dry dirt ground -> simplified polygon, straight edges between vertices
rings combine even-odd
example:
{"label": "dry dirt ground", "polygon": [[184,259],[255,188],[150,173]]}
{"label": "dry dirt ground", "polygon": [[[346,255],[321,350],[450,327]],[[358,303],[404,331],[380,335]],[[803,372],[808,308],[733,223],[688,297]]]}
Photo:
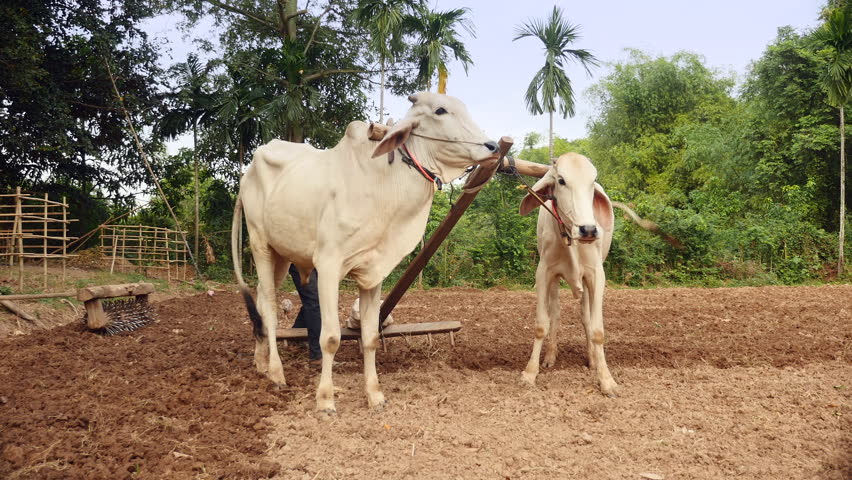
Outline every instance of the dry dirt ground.
{"label": "dry dirt ground", "polygon": [[[708,289],[608,290],[605,306],[608,363],[623,392],[621,398],[602,398],[584,364],[584,343],[571,294],[564,290],[561,344],[556,367],[541,372],[537,388],[526,387],[518,381],[532,344],[535,297],[532,292],[455,289],[410,292],[394,312],[398,323],[458,319],[464,326],[452,348],[448,336],[436,336],[431,347],[425,337],[388,340],[388,353],[378,352],[379,376],[390,405],[381,413],[369,412],[363,392],[360,356],[356,342],[345,342],[335,360],[338,418],[325,422],[313,414],[317,370],[308,366],[304,345],[281,346],[288,386],[279,390],[254,371],[250,329],[243,306],[233,291],[157,302],[159,322],[129,334],[105,338],[88,332],[77,323],[0,340],[0,479],[108,479],[261,478],[294,479],[489,479],[544,478],[657,479],[852,479],[852,355],[852,285],[841,286]],[[341,314],[354,298],[349,293],[341,299]]]}

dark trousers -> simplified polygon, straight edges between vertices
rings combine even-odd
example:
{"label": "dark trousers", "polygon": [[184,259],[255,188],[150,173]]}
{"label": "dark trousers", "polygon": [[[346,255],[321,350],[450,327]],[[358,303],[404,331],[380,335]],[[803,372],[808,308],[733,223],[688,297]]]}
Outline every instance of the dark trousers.
{"label": "dark trousers", "polygon": [[319,344],[319,340],[321,329],[321,319],[316,270],[312,270],[308,283],[303,285],[297,268],[291,264],[289,270],[294,282],[302,304],[293,326],[295,328],[307,328],[309,337],[308,346],[310,359],[317,359],[321,358],[321,349]]}

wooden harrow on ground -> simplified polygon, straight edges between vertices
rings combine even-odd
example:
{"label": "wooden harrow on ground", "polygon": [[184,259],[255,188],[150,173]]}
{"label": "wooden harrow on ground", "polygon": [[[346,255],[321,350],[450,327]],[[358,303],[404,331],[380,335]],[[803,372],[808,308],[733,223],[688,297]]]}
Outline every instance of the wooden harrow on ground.
{"label": "wooden harrow on ground", "polygon": [[[154,321],[155,315],[148,301],[148,295],[154,292],[154,286],[150,283],[133,283],[127,284],[86,287],[78,290],[77,299],[84,302],[86,313],[84,320],[89,329],[110,335],[124,331],[132,331]],[[111,299],[107,302],[101,302],[105,299]]]}
{"label": "wooden harrow on ground", "polygon": [[[547,170],[548,166],[522,161],[508,161],[505,157],[514,142],[510,137],[502,137],[499,142],[500,156],[498,160],[491,163],[477,166],[470,174],[462,189],[463,193],[453,205],[445,218],[410,264],[383,302],[380,308],[380,326],[385,320],[405,293],[472,202],[481,189],[498,169],[514,168],[521,173],[541,177]],[[456,321],[393,324],[380,329],[382,341],[386,337],[404,337],[418,335],[427,335],[431,344],[431,334],[449,333],[451,344],[455,345],[453,333],[463,328],[461,322]],[[278,328],[277,339],[296,341],[308,339],[307,328]],[[360,340],[361,336],[360,330],[343,327],[341,333],[341,340]],[[382,139],[388,127],[371,123],[369,132],[371,139]]]}
{"label": "wooden harrow on ground", "polygon": [[150,283],[133,283],[126,284],[95,286],[87,287],[74,291],[38,294],[2,295],[0,299],[0,304],[19,316],[35,324],[35,318],[28,314],[16,304],[13,300],[24,300],[69,297],[76,296],[78,300],[84,302],[85,314],[81,319],[91,331],[108,335],[113,335],[120,332],[131,331],[142,327],[155,320],[156,316],[148,301],[148,295],[154,292],[154,285]]}

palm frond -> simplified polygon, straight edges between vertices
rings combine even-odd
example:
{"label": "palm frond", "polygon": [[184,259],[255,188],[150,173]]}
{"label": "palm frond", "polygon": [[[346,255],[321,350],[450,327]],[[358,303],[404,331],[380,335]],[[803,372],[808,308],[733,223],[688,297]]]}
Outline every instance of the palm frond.
{"label": "palm frond", "polygon": [[565,117],[574,115],[574,93],[570,80],[565,72],[568,62],[577,62],[590,76],[592,68],[599,65],[592,53],[584,49],[572,49],[568,47],[580,38],[578,25],[570,24],[559,7],[554,6],[549,17],[545,19],[531,19],[516,28],[514,40],[531,37],[541,40],[545,55],[545,64],[535,75],[527,90],[525,97],[528,111],[535,115],[547,112],[556,112],[558,99],[560,113]]}

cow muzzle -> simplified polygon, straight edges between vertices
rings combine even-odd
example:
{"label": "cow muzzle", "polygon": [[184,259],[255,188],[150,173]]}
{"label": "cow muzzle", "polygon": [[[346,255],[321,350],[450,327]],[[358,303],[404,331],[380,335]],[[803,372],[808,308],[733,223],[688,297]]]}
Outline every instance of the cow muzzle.
{"label": "cow muzzle", "polygon": [[596,225],[580,225],[578,228],[579,232],[579,236],[577,238],[578,241],[582,243],[591,243],[597,240],[599,236],[598,229]]}

